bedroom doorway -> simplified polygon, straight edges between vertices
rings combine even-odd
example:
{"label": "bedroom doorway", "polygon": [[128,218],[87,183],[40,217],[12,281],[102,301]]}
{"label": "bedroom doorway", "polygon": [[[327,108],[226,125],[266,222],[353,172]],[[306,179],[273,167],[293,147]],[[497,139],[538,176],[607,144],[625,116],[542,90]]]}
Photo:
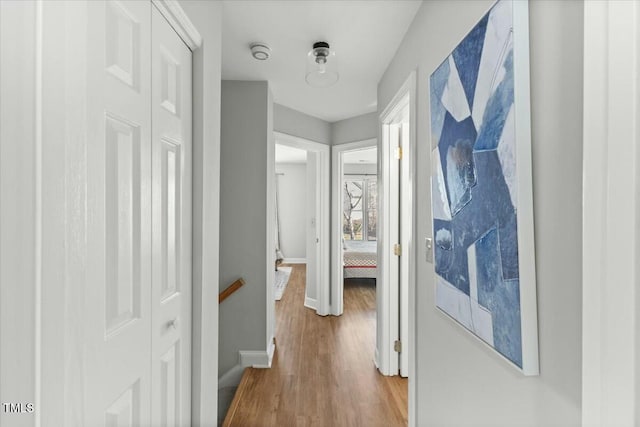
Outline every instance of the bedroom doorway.
{"label": "bedroom doorway", "polygon": [[354,285],[371,286],[375,289],[377,274],[377,260],[378,256],[377,239],[377,205],[377,171],[377,139],[371,139],[340,145],[332,147],[333,168],[332,251],[332,265],[331,306],[333,315],[341,315],[344,310],[344,285]]}
{"label": "bedroom doorway", "polygon": [[[273,284],[273,298],[269,298],[269,303],[280,299],[285,291],[287,274],[294,270],[293,264],[305,264],[306,276],[304,305],[322,315],[329,315],[328,293],[324,293],[322,284],[329,282],[329,217],[328,213],[329,189],[329,146],[274,131],[275,152],[274,197],[275,213],[274,235],[276,254],[275,282],[268,282]],[[275,266],[271,265],[270,271],[273,272]]]}

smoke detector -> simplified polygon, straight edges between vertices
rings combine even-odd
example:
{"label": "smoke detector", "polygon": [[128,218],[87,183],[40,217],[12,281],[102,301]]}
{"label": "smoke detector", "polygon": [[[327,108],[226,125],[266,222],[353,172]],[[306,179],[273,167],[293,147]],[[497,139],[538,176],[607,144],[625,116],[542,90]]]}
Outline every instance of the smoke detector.
{"label": "smoke detector", "polygon": [[264,61],[262,60],[267,60],[270,56],[271,49],[267,45],[263,43],[252,43],[250,46],[252,56],[257,60]]}

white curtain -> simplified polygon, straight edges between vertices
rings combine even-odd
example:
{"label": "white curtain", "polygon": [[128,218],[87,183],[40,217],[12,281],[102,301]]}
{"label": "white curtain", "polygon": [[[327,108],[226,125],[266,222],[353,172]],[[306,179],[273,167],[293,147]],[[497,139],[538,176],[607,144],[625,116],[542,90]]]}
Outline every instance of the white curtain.
{"label": "white curtain", "polygon": [[280,228],[279,211],[278,207],[279,203],[279,198],[278,193],[279,195],[278,184],[278,176],[282,174],[276,174],[275,187],[275,217],[276,221],[275,225],[276,229],[276,260],[279,261],[283,260],[284,256],[281,250],[280,243]]}

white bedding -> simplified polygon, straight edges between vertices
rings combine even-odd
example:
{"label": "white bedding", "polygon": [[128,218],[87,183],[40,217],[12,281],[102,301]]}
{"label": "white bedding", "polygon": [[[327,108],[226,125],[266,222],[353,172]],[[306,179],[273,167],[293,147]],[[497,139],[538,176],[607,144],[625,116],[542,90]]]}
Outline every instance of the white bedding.
{"label": "white bedding", "polygon": [[345,241],[343,254],[344,278],[376,278],[377,274],[377,241]]}

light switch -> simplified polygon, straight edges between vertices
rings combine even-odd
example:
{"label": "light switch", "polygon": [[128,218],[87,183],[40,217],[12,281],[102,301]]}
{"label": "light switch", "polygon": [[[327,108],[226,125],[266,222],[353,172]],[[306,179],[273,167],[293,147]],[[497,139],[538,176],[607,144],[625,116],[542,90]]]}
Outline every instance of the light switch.
{"label": "light switch", "polygon": [[432,238],[425,238],[426,257],[426,261],[432,263],[433,263],[433,251]]}

